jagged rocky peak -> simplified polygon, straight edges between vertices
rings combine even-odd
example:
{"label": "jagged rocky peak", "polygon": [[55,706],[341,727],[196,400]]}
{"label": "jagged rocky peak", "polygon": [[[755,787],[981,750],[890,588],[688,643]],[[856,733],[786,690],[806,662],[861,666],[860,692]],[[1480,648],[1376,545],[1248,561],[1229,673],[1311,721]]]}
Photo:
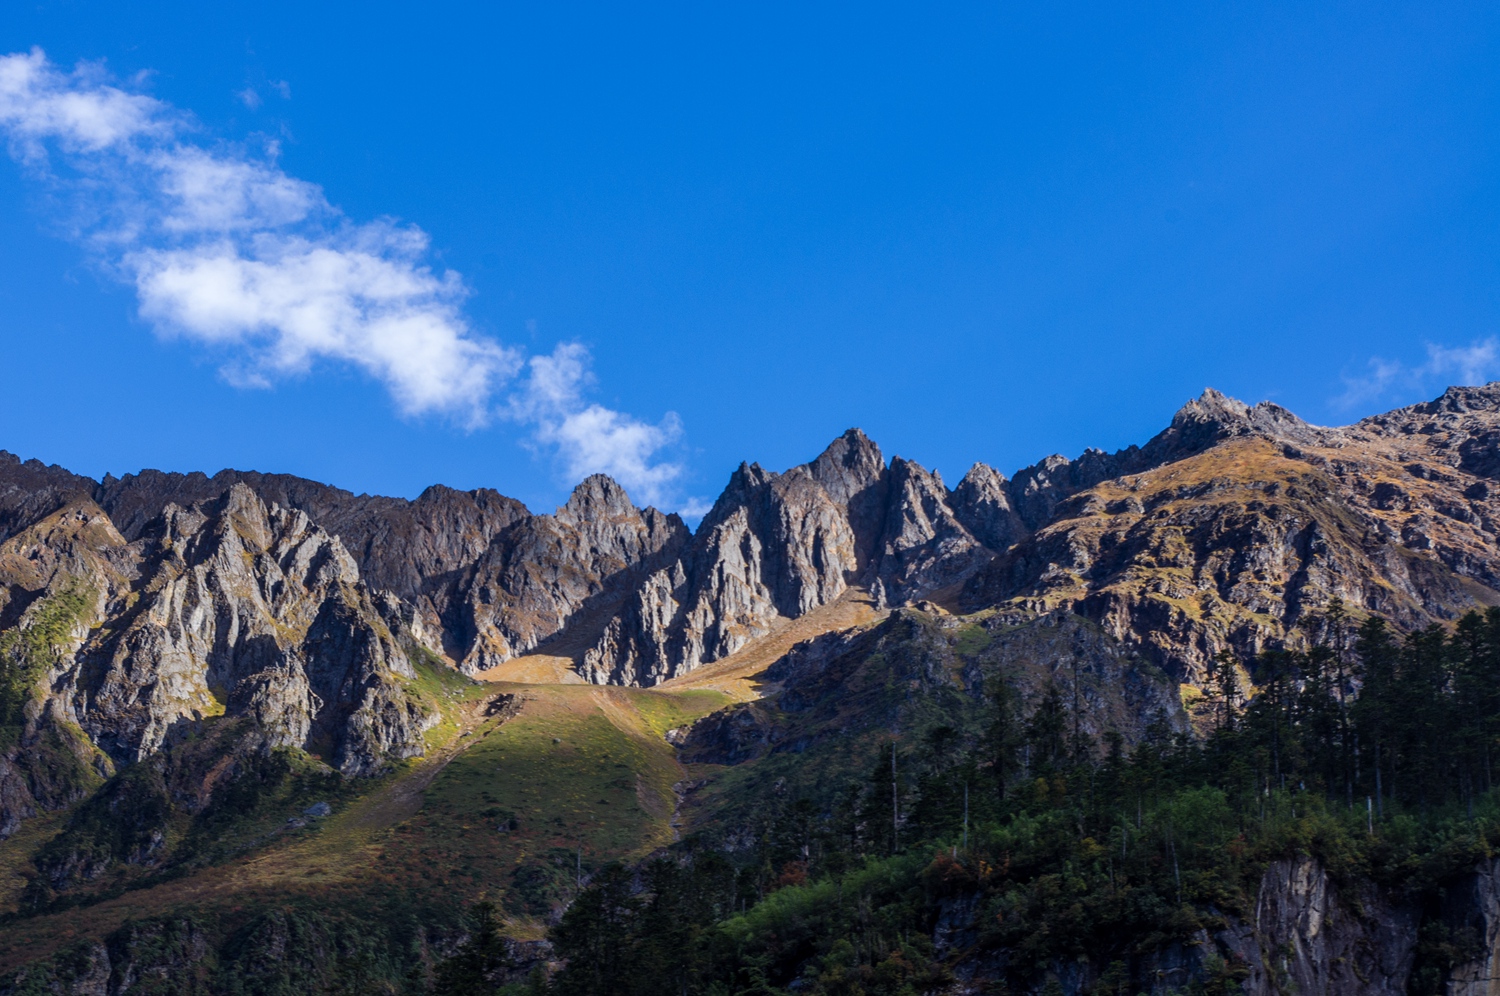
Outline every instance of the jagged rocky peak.
{"label": "jagged rocky peak", "polygon": [[[861,564],[846,505],[833,498],[808,464],[775,475],[755,464],[741,464],[697,532],[672,562],[661,565],[624,603],[582,662],[579,672],[596,683],[654,684],[733,653],[767,632],[778,619],[798,616],[839,597],[858,573]],[[860,478],[871,472],[857,448],[847,463],[837,458],[824,467],[832,481],[859,496],[867,491]]]}
{"label": "jagged rocky peak", "polygon": [[1500,381],[1482,386],[1472,387],[1450,387],[1436,399],[1367,418],[1350,428],[1397,443],[1407,456],[1420,463],[1434,463],[1488,480],[1500,479]]}
{"label": "jagged rocky peak", "polygon": [[466,673],[479,673],[531,650],[571,625],[609,612],[646,573],[669,561],[691,538],[679,516],[635,507],[622,487],[606,475],[594,475],[579,484],[555,515],[525,517],[497,536],[458,583],[461,593],[444,618],[452,656]]}
{"label": "jagged rocky peak", "polygon": [[898,456],[891,461],[880,555],[873,582],[880,598],[895,605],[962,579],[989,560],[993,554],[962,524],[950,502],[950,496],[939,474]]}
{"label": "jagged rocky peak", "polygon": [[606,474],[595,474],[586,478],[575,487],[568,500],[556,513],[556,519],[575,526],[603,518],[615,519],[639,516],[640,511],[631,502],[625,489]]}
{"label": "jagged rocky peak", "polygon": [[1478,414],[1492,418],[1500,411],[1500,381],[1493,381],[1483,385],[1469,386],[1450,386],[1437,398],[1364,420],[1361,424],[1388,421],[1400,421],[1406,416],[1440,417],[1452,414]]}
{"label": "jagged rocky peak", "polygon": [[[675,562],[658,570],[628,599],[584,658],[580,671],[587,679],[601,683],[654,684],[736,652],[784,619],[796,618],[836,600],[852,585],[867,585],[879,604],[898,604],[963,579],[993,555],[960,520],[940,476],[898,456],[887,468],[879,448],[858,429],[850,429],[812,461],[776,475],[753,463],[740,465],[693,538]],[[974,495],[974,513],[1003,532],[1003,515],[992,498]]]}
{"label": "jagged rocky peak", "polygon": [[1256,437],[1299,446],[1339,446],[1345,437],[1345,431],[1310,425],[1279,405],[1264,400],[1253,407],[1210,388],[1186,403],[1174,415],[1169,425],[1143,446],[1132,445],[1112,453],[1089,447],[1074,461],[1057,453],[1017,472],[1009,486],[1010,500],[1023,523],[1032,531],[1051,523],[1061,502],[1106,480],[1143,472],[1199,454],[1229,439]]}
{"label": "jagged rocky peak", "polygon": [[554,518],[560,524],[575,530],[593,544],[596,552],[610,552],[622,561],[632,563],[668,544],[686,539],[687,528],[676,513],[665,513],[653,507],[639,508],[633,504],[624,488],[607,475],[595,473],[576,486],[569,499],[555,514]]}
{"label": "jagged rocky peak", "polygon": [[836,439],[813,461],[805,467],[834,500],[846,504],[869,488],[878,484],[885,473],[886,465],[879,447],[858,428],[851,428]]}
{"label": "jagged rocky peak", "polygon": [[146,470],[117,479],[107,475],[94,491],[95,497],[129,540],[137,537],[168,503],[184,507],[219,496],[236,483],[246,485],[265,502],[304,511],[323,528],[340,537],[372,587],[390,590],[415,603],[435,622],[447,595],[442,589],[452,573],[473,564],[500,531],[529,514],[524,505],[489,489],[460,491],[440,485],[429,486],[416,500],[364,495],[288,475],[226,470],[209,477],[201,473],[180,474]]}
{"label": "jagged rocky peak", "polygon": [[[1191,400],[1178,411],[1167,428],[1142,447],[1137,461],[1143,469],[1193,455],[1227,439],[1253,436],[1277,441],[1311,445],[1331,445],[1336,443],[1340,431],[1311,425],[1284,408],[1269,401],[1262,401],[1252,407],[1209,387],[1197,398]],[[1137,472],[1135,468],[1128,468],[1125,473]]]}
{"label": "jagged rocky peak", "polygon": [[16,455],[0,449],[0,541],[51,513],[71,499],[92,494],[94,482],[55,465],[46,465],[35,459],[23,461]]}
{"label": "jagged rocky peak", "polygon": [[858,428],[851,428],[831,443],[816,459],[805,467],[833,501],[847,508],[847,518],[856,538],[856,551],[863,567],[873,558],[882,527],[886,500],[886,465],[880,448]]}
{"label": "jagged rocky peak", "polygon": [[1005,476],[987,464],[977,461],[950,495],[950,502],[958,519],[979,541],[991,550],[1001,552],[1022,538],[1027,532],[1026,526],[1013,507],[1009,492],[1009,483]]}
{"label": "jagged rocky peak", "polygon": [[1500,603],[1500,560],[1496,545],[1500,498],[1491,482],[1500,469],[1500,388],[1451,389],[1438,399],[1335,430],[1311,426],[1273,405],[1244,406],[1215,393],[1186,406],[1170,429],[1140,451],[1123,480],[1106,480],[1075,500],[1056,504],[1053,518],[968,582],[964,605],[1020,613],[1082,613],[1183,680],[1202,681],[1213,656],[1227,648],[1245,657],[1282,643],[1298,645],[1335,595],[1356,612],[1377,613],[1405,631],[1450,622],[1469,610]]}

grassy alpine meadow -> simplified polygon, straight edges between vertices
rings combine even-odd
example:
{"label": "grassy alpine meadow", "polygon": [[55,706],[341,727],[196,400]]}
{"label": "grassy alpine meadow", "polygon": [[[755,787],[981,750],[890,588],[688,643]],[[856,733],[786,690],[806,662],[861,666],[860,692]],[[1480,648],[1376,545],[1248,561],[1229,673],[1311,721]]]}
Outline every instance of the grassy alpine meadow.
{"label": "grassy alpine meadow", "polygon": [[[422,697],[442,709],[442,720],[428,732],[428,753],[375,780],[322,778],[310,792],[299,778],[326,769],[316,759],[291,751],[285,773],[237,813],[218,816],[212,825],[214,848],[201,858],[110,884],[33,915],[18,916],[18,904],[35,874],[31,861],[68,826],[70,811],[47,814],[26,821],[20,832],[0,844],[0,894],[7,920],[0,934],[0,971],[45,957],[83,938],[105,936],[129,922],[186,914],[223,932],[266,911],[306,902],[356,921],[414,915],[449,917],[471,902],[492,900],[504,911],[504,932],[518,938],[537,938],[578,890],[578,878],[613,860],[634,860],[674,842],[675,784],[685,776],[663,734],[727,703],[723,693],[693,689],[671,692],[576,685],[513,685],[475,682],[453,672],[421,666],[418,681]],[[485,714],[487,705],[506,695],[516,695],[514,713]],[[327,817],[304,817],[303,810],[320,801],[331,805]],[[191,821],[176,821],[175,840],[192,837]]]}

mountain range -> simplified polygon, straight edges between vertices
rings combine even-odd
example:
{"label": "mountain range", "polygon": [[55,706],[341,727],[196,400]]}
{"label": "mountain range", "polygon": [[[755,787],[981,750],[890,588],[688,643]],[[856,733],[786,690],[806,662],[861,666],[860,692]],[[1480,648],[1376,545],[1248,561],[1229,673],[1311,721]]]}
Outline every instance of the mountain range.
{"label": "mountain range", "polygon": [[[185,903],[176,881],[214,881],[219,903],[261,902],[303,885],[246,886],[231,870],[317,837],[321,817],[246,806],[260,824],[221,834],[225,801],[275,757],[292,757],[296,784],[355,825],[397,851],[405,829],[436,818],[518,823],[518,867],[541,861],[531,894],[506,866],[516,924],[541,924],[567,904],[559,847],[598,859],[646,855],[694,832],[735,852],[772,770],[800,785],[824,776],[798,765],[845,739],[894,735],[945,700],[954,716],[984,699],[987,677],[954,648],[981,640],[988,661],[1015,672],[1024,712],[1037,708],[1050,681],[1070,672],[1080,730],[1137,744],[1154,724],[1200,733],[1216,660],[1309,646],[1328,637],[1330,604],[1412,633],[1500,603],[1500,385],[1450,388],[1436,399],[1336,428],[1313,426],[1269,401],[1252,406],[1206,390],[1143,446],[1050,457],[1011,476],[976,463],[956,485],[850,429],[809,462],[780,472],[742,463],[695,530],[674,514],[636,506],[614,480],[590,476],[555,513],[538,514],[495,491],[430,487],[414,500],[362,495],[287,475],[225,470],[211,476],[153,471],[96,480],[0,451],[0,836],[13,942],[0,945],[0,967],[19,968],[79,938],[114,936],[132,918]],[[611,757],[623,774],[587,791],[631,808],[631,816],[588,815],[588,832],[536,830],[548,802],[490,804],[441,795],[459,760],[526,729],[559,745],[593,723],[614,724],[586,777]],[[489,775],[557,794],[545,757],[488,759]],[[918,662],[879,649],[919,646],[945,632]],[[120,993],[118,950],[99,992]],[[90,812],[115,814],[108,834],[88,822]],[[96,911],[63,930],[69,908]]]}

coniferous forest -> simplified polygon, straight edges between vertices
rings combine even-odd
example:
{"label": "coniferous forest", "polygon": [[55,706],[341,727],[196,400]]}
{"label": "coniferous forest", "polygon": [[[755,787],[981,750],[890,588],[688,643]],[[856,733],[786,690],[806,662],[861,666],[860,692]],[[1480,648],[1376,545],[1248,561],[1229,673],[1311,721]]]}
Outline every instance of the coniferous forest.
{"label": "coniferous forest", "polygon": [[[1500,760],[1500,608],[1464,616],[1451,631],[1436,627],[1399,637],[1378,617],[1353,625],[1337,601],[1316,622],[1322,638],[1304,650],[1269,650],[1247,661],[1220,654],[1200,708],[1198,733],[1156,725],[1131,749],[1117,733],[1089,736],[1063,686],[1055,682],[1026,716],[1003,674],[990,682],[983,725],[973,730],[938,724],[889,742],[867,777],[831,797],[784,799],[756,826],[754,850],[728,856],[690,841],[636,868],[614,863],[598,870],[549,935],[563,970],[502,988],[486,981],[485,959],[502,959],[489,906],[473,910],[474,937],[436,972],[434,992],[633,996],[664,993],[913,996],[950,983],[941,955],[958,942],[994,952],[992,992],[1062,992],[1058,969],[1085,961],[1094,965],[1092,992],[1131,994],[1145,959],[1244,913],[1268,862],[1304,853],[1320,860],[1336,882],[1373,881],[1425,909],[1410,988],[1427,993],[1479,940],[1445,928],[1437,915],[1442,880],[1472,865],[1500,841],[1500,799],[1493,789]],[[1236,993],[1245,970],[1231,959],[1210,958],[1210,971],[1186,991]],[[958,913],[971,914],[973,937],[952,937]]]}

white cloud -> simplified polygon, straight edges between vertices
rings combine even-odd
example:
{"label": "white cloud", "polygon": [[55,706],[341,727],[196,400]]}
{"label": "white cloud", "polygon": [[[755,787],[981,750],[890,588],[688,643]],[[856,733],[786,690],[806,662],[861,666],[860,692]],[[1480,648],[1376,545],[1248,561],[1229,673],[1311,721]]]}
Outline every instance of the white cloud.
{"label": "white cloud", "polygon": [[34,162],[44,154],[44,142],[54,141],[66,152],[97,152],[140,137],[167,137],[176,129],[173,117],[166,105],[147,96],[129,93],[101,82],[99,70],[83,64],[67,75],[52,67],[41,50],[34,47],[29,53],[0,57],[0,126],[8,133],[19,158]]}
{"label": "white cloud", "polygon": [[[268,387],[283,377],[307,374],[323,361],[350,365],[382,383],[405,415],[443,414],[469,427],[484,425],[498,410],[531,426],[536,441],[554,448],[571,475],[609,472],[642,501],[666,503],[682,468],[656,456],[682,434],[675,414],[654,425],[587,401],[588,354],[575,343],[531,359],[472,330],[461,307],[468,292],[459,274],[432,268],[426,233],[388,221],[355,224],[327,201],[321,188],[282,171],[274,142],[258,153],[205,140],[193,118],[154,98],[115,86],[96,65],[61,71],[35,50],[0,57],[0,125],[14,157],[48,185],[70,209],[69,232],[94,252],[105,269],[136,288],[142,316],[163,336],[195,341],[227,357],[221,372],[236,385]],[[249,87],[237,96],[253,110],[263,102],[259,92]],[[289,100],[290,86],[278,80],[269,89]]]}
{"label": "white cloud", "polygon": [[[530,357],[524,389],[512,401],[512,416],[534,425],[537,441],[557,448],[569,476],[575,479],[594,473],[606,473],[623,485],[637,504],[668,505],[683,471],[681,465],[656,459],[662,450],[678,442],[683,432],[676,413],[668,413],[660,423],[653,425],[585,400],[584,391],[593,381],[587,350],[578,343],[563,343],[549,355]],[[701,502],[689,500],[681,510],[687,516],[702,516]]]}
{"label": "white cloud", "polygon": [[1427,360],[1416,367],[1378,357],[1371,358],[1363,375],[1343,378],[1345,391],[1331,402],[1337,409],[1350,410],[1377,401],[1395,393],[1410,395],[1455,385],[1471,386],[1481,384],[1500,377],[1500,342],[1494,336],[1460,347],[1426,344]]}
{"label": "white cloud", "polygon": [[258,110],[263,104],[263,99],[258,92],[252,85],[236,93],[236,95],[240,100],[249,110],[254,111]]}
{"label": "white cloud", "polygon": [[1475,342],[1466,347],[1450,347],[1428,344],[1427,350],[1429,358],[1425,368],[1431,376],[1452,378],[1458,385],[1471,386],[1485,383],[1500,375],[1500,346],[1492,336],[1484,340]]}
{"label": "white cloud", "polygon": [[435,273],[424,261],[428,247],[425,233],[384,222],[353,225],[328,203],[317,185],[289,176],[276,165],[274,145],[261,155],[197,143],[189,119],[161,102],[111,86],[88,68],[64,74],[35,51],[0,58],[0,120],[23,160],[74,199],[77,233],[104,256],[104,263],[137,288],[142,315],[165,335],[192,339],[232,352],[225,373],[238,383],[268,385],[280,376],[305,373],[319,360],[349,363],[383,383],[405,415],[446,414],[472,427],[488,420],[493,392],[520,367],[519,355],[471,331],[459,306],[467,293],[457,273]]}
{"label": "white cloud", "polygon": [[175,249],[146,250],[126,256],[126,268],[135,274],[142,314],[162,327],[212,343],[245,347],[248,375],[235,378],[245,383],[268,382],[272,376],[305,372],[321,358],[347,361],[384,383],[404,413],[452,411],[474,425],[486,420],[485,405],[498,381],[511,377],[521,362],[513,352],[487,339],[467,335],[457,306],[464,289],[454,274],[439,277],[415,262],[426,241],[407,231],[365,225],[348,240],[276,237],[259,240],[249,256],[228,240]]}

